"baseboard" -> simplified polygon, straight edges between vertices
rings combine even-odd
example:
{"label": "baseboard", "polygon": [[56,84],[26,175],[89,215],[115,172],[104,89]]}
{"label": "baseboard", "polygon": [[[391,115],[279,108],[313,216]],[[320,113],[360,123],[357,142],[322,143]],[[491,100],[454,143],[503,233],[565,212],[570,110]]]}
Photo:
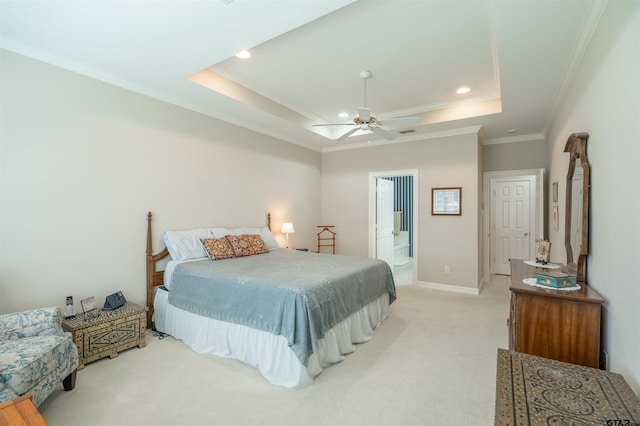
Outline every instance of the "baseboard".
{"label": "baseboard", "polygon": [[436,290],[446,291],[460,293],[475,295],[480,295],[480,289],[442,284],[438,283],[425,282],[419,281],[417,285],[423,287]]}
{"label": "baseboard", "polygon": [[483,278],[481,278],[478,288],[478,293],[479,295],[482,291],[484,287],[485,283],[485,282]]}

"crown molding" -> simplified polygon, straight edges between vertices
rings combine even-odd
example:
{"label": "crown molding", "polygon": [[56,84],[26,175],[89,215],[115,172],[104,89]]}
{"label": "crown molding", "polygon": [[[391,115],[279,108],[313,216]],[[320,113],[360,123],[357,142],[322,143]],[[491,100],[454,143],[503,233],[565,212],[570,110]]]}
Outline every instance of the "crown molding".
{"label": "crown molding", "polygon": [[541,141],[545,141],[545,136],[540,133],[533,133],[535,134],[520,135],[516,136],[512,136],[497,138],[491,138],[485,139],[482,143],[482,145],[489,145],[511,143],[524,142]]}
{"label": "crown molding", "polygon": [[582,61],[586,51],[597,28],[608,4],[609,0],[591,1],[581,27],[581,30],[574,50],[568,66],[554,102],[551,108],[545,125],[543,129],[544,133],[547,134],[557,115],[557,111],[564,100],[569,88]]}
{"label": "crown molding", "polygon": [[377,118],[380,120],[407,116],[412,115],[417,115],[456,107],[460,106],[497,100],[501,100],[500,94],[496,92],[493,92],[482,96],[470,97],[465,99],[452,102],[443,102],[421,105],[377,114]]}

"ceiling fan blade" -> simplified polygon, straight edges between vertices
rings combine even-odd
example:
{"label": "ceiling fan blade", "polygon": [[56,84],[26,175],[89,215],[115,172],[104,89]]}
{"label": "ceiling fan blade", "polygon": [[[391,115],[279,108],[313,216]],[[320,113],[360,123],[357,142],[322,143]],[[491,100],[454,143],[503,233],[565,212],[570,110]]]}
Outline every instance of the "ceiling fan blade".
{"label": "ceiling fan blade", "polygon": [[361,121],[364,122],[368,122],[371,118],[371,110],[368,108],[362,107],[358,107],[358,115]]}
{"label": "ceiling fan blade", "polygon": [[395,135],[394,135],[380,127],[374,126],[375,127],[370,127],[370,130],[383,137],[388,140],[392,140],[396,138]]}
{"label": "ceiling fan blade", "polygon": [[404,117],[400,118],[396,118],[384,119],[378,121],[382,125],[387,125],[410,124],[415,124],[420,123],[421,120],[420,117]]}
{"label": "ceiling fan blade", "polygon": [[351,126],[358,125],[352,122],[350,123],[332,123],[316,124],[312,124],[312,126]]}
{"label": "ceiling fan blade", "polygon": [[355,128],[350,130],[342,135],[338,138],[335,140],[343,140],[347,138],[351,135],[361,129],[358,127]]}

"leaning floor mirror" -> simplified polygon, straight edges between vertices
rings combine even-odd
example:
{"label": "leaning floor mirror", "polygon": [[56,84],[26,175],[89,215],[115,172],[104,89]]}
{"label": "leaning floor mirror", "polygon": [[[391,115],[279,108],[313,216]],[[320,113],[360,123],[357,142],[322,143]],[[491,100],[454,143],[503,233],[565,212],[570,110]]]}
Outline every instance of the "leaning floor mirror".
{"label": "leaning floor mirror", "polygon": [[565,243],[568,273],[577,274],[577,281],[586,282],[586,258],[588,254],[589,212],[590,168],[587,156],[587,141],[589,137],[589,133],[574,133],[569,136],[564,151],[570,154],[566,185],[565,230]]}

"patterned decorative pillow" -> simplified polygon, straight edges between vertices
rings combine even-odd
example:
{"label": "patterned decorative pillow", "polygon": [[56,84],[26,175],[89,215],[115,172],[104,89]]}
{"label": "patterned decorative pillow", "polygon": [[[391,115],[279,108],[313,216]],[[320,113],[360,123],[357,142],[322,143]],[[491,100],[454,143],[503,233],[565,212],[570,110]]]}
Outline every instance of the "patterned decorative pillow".
{"label": "patterned decorative pillow", "polygon": [[266,243],[263,239],[261,235],[255,234],[246,234],[245,237],[249,242],[252,247],[253,247],[255,254],[260,254],[269,252],[269,249]]}
{"label": "patterned decorative pillow", "polygon": [[211,260],[223,259],[230,258],[234,257],[234,252],[227,239],[223,238],[200,238],[203,247],[209,256]]}
{"label": "patterned decorative pillow", "polygon": [[265,243],[259,235],[252,234],[250,235],[228,235],[225,237],[228,241],[236,257],[248,256],[258,254],[265,253],[269,251]]}
{"label": "patterned decorative pillow", "polygon": [[254,255],[255,251],[249,240],[243,235],[227,235],[225,238],[227,239],[235,256],[238,257]]}

